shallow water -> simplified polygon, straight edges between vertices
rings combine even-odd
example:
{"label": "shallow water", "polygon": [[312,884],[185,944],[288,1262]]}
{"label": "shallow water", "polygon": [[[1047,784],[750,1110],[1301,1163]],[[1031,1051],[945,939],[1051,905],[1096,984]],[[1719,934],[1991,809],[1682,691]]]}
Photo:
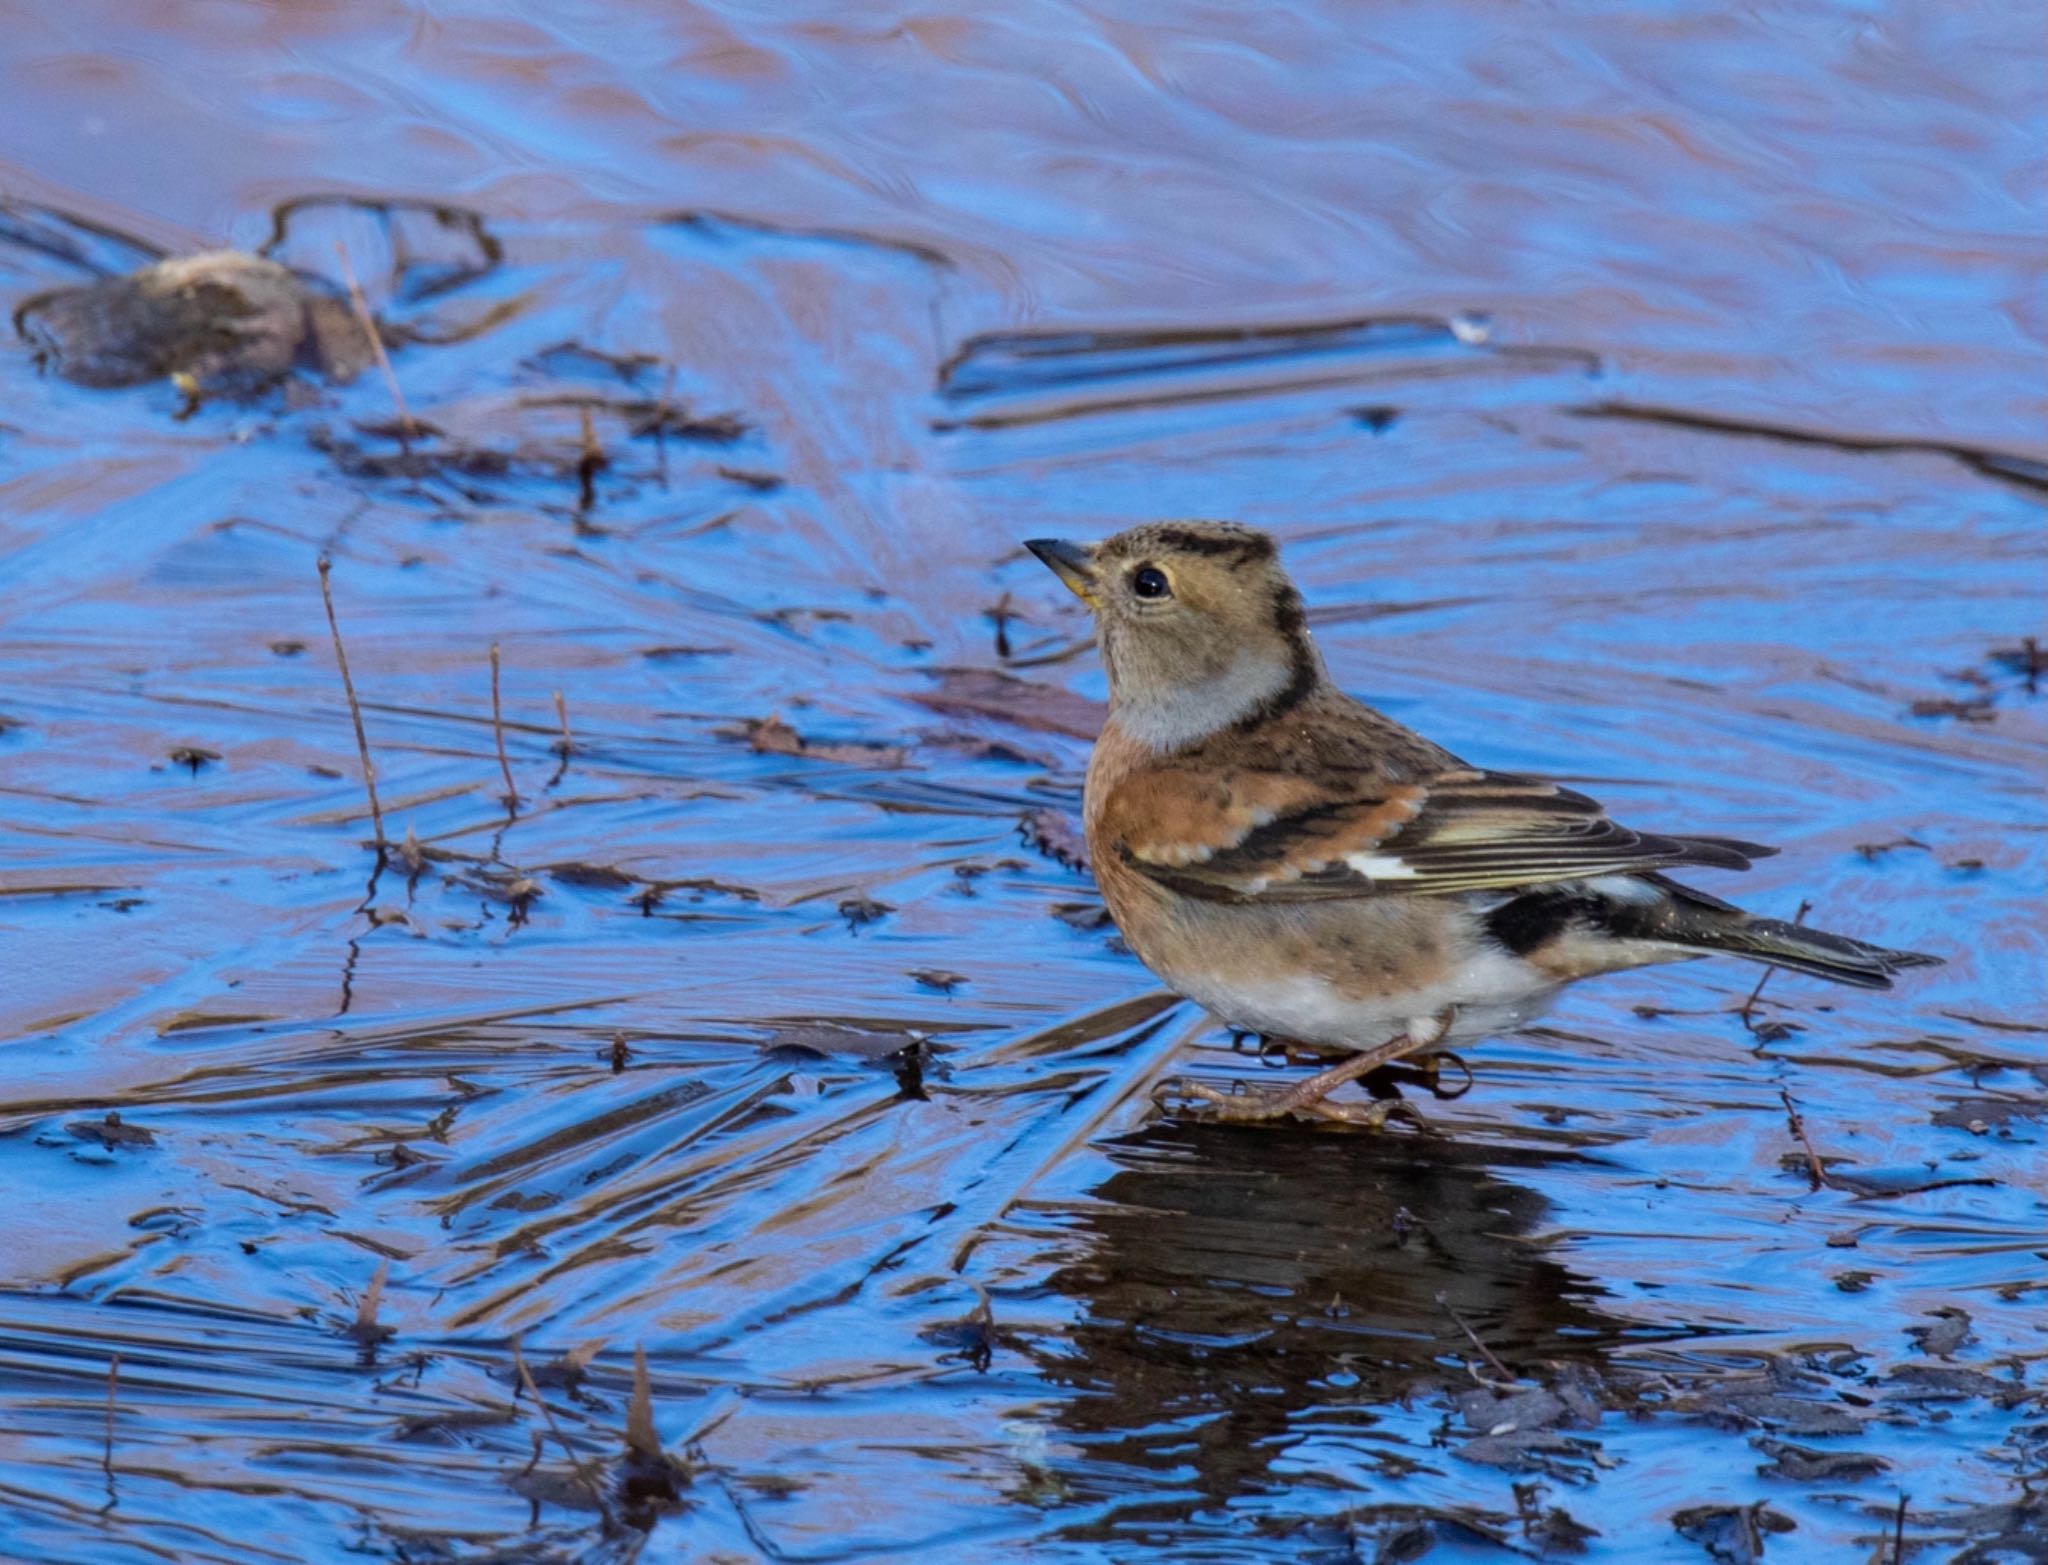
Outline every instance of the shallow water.
{"label": "shallow water", "polygon": [[[2048,1006],[2043,1005],[2043,699],[1999,651],[2039,631],[2043,544],[2041,35],[2020,7],[1561,8],[1534,25],[1471,3],[1182,12],[1006,2],[968,15],[737,6],[0,8],[0,284],[9,299],[221,242],[332,275],[339,241],[383,317],[415,331],[393,365],[413,415],[442,432],[401,450],[381,379],[183,413],[171,386],[95,393],[0,354],[0,1175],[11,1207],[0,1283],[0,1554],[27,1559],[1480,1559],[1582,1545],[1591,1559],[1873,1558],[2040,1557],[2048,1454]],[[1156,987],[1093,916],[1093,886],[1018,827],[1071,814],[1102,684],[1080,613],[1016,543],[1166,514],[1224,514],[1277,529],[1345,683],[1479,762],[1582,779],[1632,820],[1782,843],[1739,890],[1750,905],[1949,958],[1882,996],[1807,983],[1713,962],[1582,986],[1537,1027],[1471,1052],[1463,1097],[1407,1088],[1439,1136],[1214,1129],[1152,1114],[1162,1079],[1266,1069]],[[378,867],[314,566],[327,553],[390,833],[420,846]],[[637,1348],[667,1465],[620,1454]],[[491,645],[500,646],[510,812],[491,727]],[[1552,1403],[1474,1400],[1509,1378]],[[378,1331],[352,1329],[379,1270]]]}

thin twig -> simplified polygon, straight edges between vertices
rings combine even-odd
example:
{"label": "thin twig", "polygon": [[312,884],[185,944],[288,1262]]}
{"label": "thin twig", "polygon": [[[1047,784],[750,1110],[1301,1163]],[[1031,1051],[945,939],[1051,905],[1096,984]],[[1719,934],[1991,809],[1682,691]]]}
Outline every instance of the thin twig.
{"label": "thin twig", "polygon": [[380,865],[387,847],[381,811],[376,789],[376,772],[368,744],[359,701],[354,687],[334,605],[331,587],[331,561],[323,555],[317,562],[323,600],[357,742]]}
{"label": "thin twig", "polygon": [[666,432],[677,375],[677,366],[672,360],[666,367],[662,391],[656,408],[654,427],[657,455],[657,477],[662,490],[669,488],[669,470]]}
{"label": "thin twig", "polygon": [[542,787],[542,794],[552,793],[566,774],[574,747],[563,693],[559,690],[553,692],[553,700],[560,728],[560,738],[551,742],[550,747],[558,757],[557,766]]}
{"label": "thin twig", "polygon": [[999,659],[1008,660],[1012,655],[1012,647],[1008,633],[1008,625],[1013,616],[1011,593],[1006,590],[993,607],[984,612],[994,625],[994,648]]}
{"label": "thin twig", "polygon": [[417,431],[373,315],[352,266],[345,247],[340,241],[336,241],[335,249],[351,305],[360,326],[369,342],[398,413],[398,427],[401,450],[409,455],[411,440]]}
{"label": "thin twig", "polygon": [[[1760,975],[1752,991],[1737,1013],[1746,1029],[1754,1032],[1753,1011],[1768,980],[1779,969],[1774,965],[1768,965]],[[1813,906],[1810,900],[1803,900],[1792,922],[1795,927],[1801,925]]]}
{"label": "thin twig", "polygon": [[589,407],[585,406],[579,409],[581,438],[579,459],[576,468],[579,485],[579,511],[587,512],[593,507],[596,496],[595,481],[597,473],[607,465],[607,458],[596,436]]}
{"label": "thin twig", "polygon": [[557,714],[562,738],[557,743],[558,753],[565,758],[572,753],[574,746],[563,692],[555,690],[552,697]]}
{"label": "thin twig", "polygon": [[1517,1379],[1516,1375],[1505,1366],[1450,1303],[1446,1292],[1438,1291],[1435,1299],[1502,1380],[1511,1383]]}
{"label": "thin twig", "polygon": [[378,1316],[383,1296],[388,1280],[389,1258],[381,1260],[367,1288],[358,1300],[356,1317],[352,1327],[353,1333],[365,1341],[378,1340],[393,1333],[379,1323]]}
{"label": "thin twig", "polygon": [[107,1387],[103,1455],[103,1470],[106,1474],[111,1492],[114,1476],[112,1456],[119,1370],[122,1356],[117,1352],[110,1358]]}
{"label": "thin twig", "polygon": [[587,1471],[577,1453],[558,1424],[552,1410],[544,1401],[523,1358],[520,1344],[516,1338],[511,1345],[514,1363],[523,1385],[541,1412],[555,1438],[561,1446],[572,1468],[586,1489],[609,1530],[617,1523],[597,1479]]}
{"label": "thin twig", "polygon": [[497,753],[506,790],[505,801],[508,810],[516,811],[518,799],[507,755],[502,714],[500,668],[501,662],[499,645],[494,642],[490,648],[491,690],[493,722]]}
{"label": "thin twig", "polygon": [[1813,1189],[1817,1191],[1831,1184],[1824,1166],[1807,1133],[1804,1122],[1787,1089],[1780,1087],[1780,1097],[1788,1117],[1788,1127],[1804,1150]]}
{"label": "thin twig", "polygon": [[1894,1545],[1894,1565],[1903,1565],[1904,1557],[1904,1525],[1909,1496],[1903,1489],[1899,1495],[1895,1516]]}

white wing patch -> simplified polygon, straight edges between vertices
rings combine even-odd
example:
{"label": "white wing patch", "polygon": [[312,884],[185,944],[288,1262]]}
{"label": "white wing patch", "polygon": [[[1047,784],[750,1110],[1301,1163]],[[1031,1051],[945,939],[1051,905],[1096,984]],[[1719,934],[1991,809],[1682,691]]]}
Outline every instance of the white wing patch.
{"label": "white wing patch", "polygon": [[1349,855],[1344,862],[1356,873],[1371,880],[1411,880],[1417,878],[1417,870],[1397,856],[1366,853]]}
{"label": "white wing patch", "polygon": [[1591,879],[1580,883],[1613,901],[1643,905],[1655,903],[1664,900],[1664,893],[1655,885],[1630,875],[1609,875]]}

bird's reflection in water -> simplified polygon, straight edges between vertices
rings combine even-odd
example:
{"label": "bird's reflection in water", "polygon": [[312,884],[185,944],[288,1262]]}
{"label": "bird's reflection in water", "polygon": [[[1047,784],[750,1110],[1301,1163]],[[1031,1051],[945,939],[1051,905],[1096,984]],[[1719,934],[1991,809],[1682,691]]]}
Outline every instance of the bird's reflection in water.
{"label": "bird's reflection in water", "polygon": [[[1275,1459],[1312,1432],[1373,1428],[1395,1404],[1425,1408],[1409,1425],[1435,1422],[1426,1392],[1472,1388],[1463,1360],[1486,1366],[1460,1321],[1515,1372],[1542,1374],[1549,1361],[1597,1361],[1624,1333],[1640,1341],[1640,1327],[1599,1313],[1596,1290],[1526,1240],[1545,1216],[1545,1199],[1512,1179],[1514,1169],[1557,1161],[1557,1155],[1384,1135],[1276,1133],[1251,1127],[1158,1124],[1107,1148],[1119,1168],[1074,1215],[1091,1242],[1084,1257],[1053,1274],[1052,1285],[1081,1302],[1082,1315],[1044,1372],[1074,1390],[1056,1416],[1064,1433],[1087,1447],[1091,1486],[1114,1492],[1139,1468],[1205,1509],[1292,1480],[1269,1474]],[[1404,1460],[1390,1443],[1378,1458],[1382,1470],[1399,1471]],[[1418,1449],[1413,1457],[1440,1464],[1446,1453]]]}

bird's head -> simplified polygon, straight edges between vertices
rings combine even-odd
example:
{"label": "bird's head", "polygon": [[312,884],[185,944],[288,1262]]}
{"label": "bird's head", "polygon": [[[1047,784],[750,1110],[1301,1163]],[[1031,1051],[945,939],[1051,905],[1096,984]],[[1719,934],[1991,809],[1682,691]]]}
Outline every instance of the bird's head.
{"label": "bird's head", "polygon": [[1219,521],[1177,521],[1143,524],[1092,545],[1040,538],[1026,544],[1092,610],[1110,684],[1113,715],[1125,733],[1158,751],[1177,749],[1297,700],[1322,679],[1322,666],[1307,633],[1301,597],[1280,567],[1273,538],[1258,529]]}

